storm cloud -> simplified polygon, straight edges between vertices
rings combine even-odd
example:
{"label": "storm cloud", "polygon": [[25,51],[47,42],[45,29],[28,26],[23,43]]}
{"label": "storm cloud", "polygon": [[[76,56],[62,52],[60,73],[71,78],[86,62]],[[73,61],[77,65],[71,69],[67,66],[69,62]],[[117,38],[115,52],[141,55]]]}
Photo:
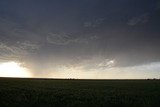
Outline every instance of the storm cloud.
{"label": "storm cloud", "polygon": [[[153,66],[157,67],[160,61],[160,20],[160,16],[159,1],[157,0],[109,0],[68,0],[70,1],[62,0],[13,0],[1,0],[0,3],[0,62],[9,61],[17,61],[21,63],[31,71],[35,77],[59,77],[69,77],[69,73],[73,76],[79,74],[78,71],[86,73],[85,78],[96,78],[101,78],[99,77],[94,77],[92,73],[97,73],[102,76],[105,71],[105,76],[109,69],[112,74],[116,75],[116,71],[126,71],[121,74],[126,75],[126,78],[130,78],[127,73],[136,74],[135,77],[143,78],[143,75],[137,76],[141,66],[145,71],[146,66],[150,67],[146,71],[150,76],[154,71],[158,74],[159,70],[154,68]],[[84,78],[81,76],[75,76],[78,78]],[[67,69],[68,74],[64,73]],[[108,76],[102,77],[103,78],[109,78]]]}

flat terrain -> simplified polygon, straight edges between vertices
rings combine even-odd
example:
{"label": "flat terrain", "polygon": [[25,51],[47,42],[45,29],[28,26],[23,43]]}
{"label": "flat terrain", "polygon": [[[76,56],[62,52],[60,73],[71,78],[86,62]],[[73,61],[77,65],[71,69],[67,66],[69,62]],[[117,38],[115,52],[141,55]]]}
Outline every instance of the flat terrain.
{"label": "flat terrain", "polygon": [[64,107],[62,106],[69,107],[105,107],[109,106],[114,107],[127,107],[125,106],[132,107],[160,107],[160,81],[158,80],[77,80],[69,79],[71,80],[55,79],[32,79],[4,78],[0,78],[0,107],[30,107],[34,106],[41,107]]}

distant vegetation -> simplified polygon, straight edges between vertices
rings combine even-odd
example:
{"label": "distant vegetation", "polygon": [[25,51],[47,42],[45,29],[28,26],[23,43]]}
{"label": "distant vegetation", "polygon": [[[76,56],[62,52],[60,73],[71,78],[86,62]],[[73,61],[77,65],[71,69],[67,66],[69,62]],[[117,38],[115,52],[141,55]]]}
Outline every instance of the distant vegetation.
{"label": "distant vegetation", "polygon": [[35,106],[40,107],[109,107],[107,106],[116,107],[127,107],[125,106],[132,107],[160,107],[160,81],[158,80],[149,80],[151,81],[143,80],[82,80],[70,79],[66,80],[46,79],[22,79],[4,78],[0,78],[0,107],[31,107]]}

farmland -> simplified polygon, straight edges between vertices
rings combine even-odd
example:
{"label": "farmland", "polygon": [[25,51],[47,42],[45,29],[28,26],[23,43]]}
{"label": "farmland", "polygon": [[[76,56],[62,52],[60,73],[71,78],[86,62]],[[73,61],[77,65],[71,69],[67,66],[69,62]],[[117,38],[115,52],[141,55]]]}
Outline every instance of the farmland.
{"label": "farmland", "polygon": [[72,79],[44,79],[10,78],[0,78],[0,106],[3,107],[31,107],[33,106],[42,107],[46,106],[53,107],[105,107],[109,106],[116,107],[124,107],[128,106],[131,107],[136,107],[140,106],[141,107],[160,107],[160,81],[158,80],[84,80],[76,79],[78,80]]}

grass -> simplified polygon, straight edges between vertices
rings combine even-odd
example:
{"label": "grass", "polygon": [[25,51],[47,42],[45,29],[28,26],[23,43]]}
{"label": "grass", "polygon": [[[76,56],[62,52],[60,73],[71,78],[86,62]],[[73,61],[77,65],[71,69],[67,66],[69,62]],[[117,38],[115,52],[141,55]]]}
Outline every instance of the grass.
{"label": "grass", "polygon": [[116,107],[160,107],[160,81],[158,80],[76,80],[70,79],[72,80],[54,79],[38,79],[6,78],[0,78],[0,107],[55,107],[109,107],[107,106]]}

